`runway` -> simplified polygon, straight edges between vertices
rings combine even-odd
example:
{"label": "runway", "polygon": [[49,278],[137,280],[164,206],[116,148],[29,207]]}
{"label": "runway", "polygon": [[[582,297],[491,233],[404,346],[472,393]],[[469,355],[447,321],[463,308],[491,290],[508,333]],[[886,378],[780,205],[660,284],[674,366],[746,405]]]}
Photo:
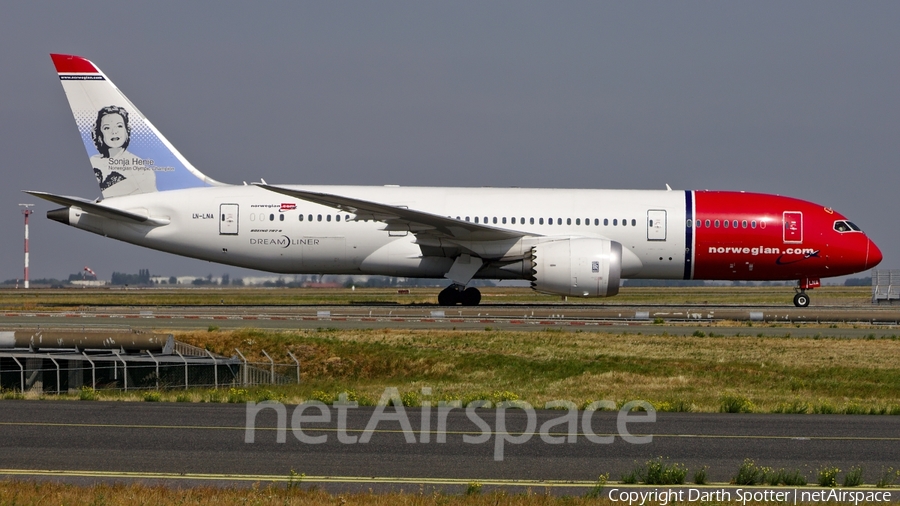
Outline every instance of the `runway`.
{"label": "runway", "polygon": [[[728,482],[746,457],[755,459],[758,464],[776,468],[799,469],[811,478],[816,468],[826,464],[845,469],[862,464],[868,484],[874,482],[883,466],[896,466],[900,448],[900,416],[659,413],[655,423],[630,423],[625,426],[633,436],[653,436],[648,444],[631,444],[618,435],[610,445],[588,440],[580,413],[575,442],[549,443],[536,434],[521,444],[504,443],[502,460],[496,460],[498,433],[521,439],[528,415],[520,410],[505,411],[505,432],[494,409],[479,409],[475,413],[485,426],[481,427],[462,409],[453,409],[446,417],[446,442],[438,442],[436,409],[427,410],[424,424],[421,408],[406,408],[411,434],[405,434],[400,421],[380,421],[367,443],[360,442],[376,408],[346,408],[346,431],[338,434],[338,408],[329,407],[330,423],[291,420],[296,407],[286,406],[285,442],[279,443],[276,410],[265,409],[255,417],[254,442],[247,442],[247,406],[242,404],[210,404],[73,401],[20,401],[0,400],[0,475],[82,482],[135,480],[184,486],[197,483],[241,485],[259,481],[288,482],[292,469],[307,484],[317,484],[329,490],[418,490],[420,486],[459,493],[471,481],[507,487],[553,488],[554,493],[583,494],[603,472],[616,481],[638,464],[661,455],[688,467],[689,474],[706,465],[710,482]],[[617,412],[595,412],[589,428],[600,436],[617,434]],[[535,428],[567,412],[538,409]],[[292,428],[301,428],[305,437],[326,436],[321,444],[302,443]],[[567,424],[547,428],[548,435],[566,435]],[[487,438],[481,443],[464,442],[463,436]],[[310,418],[320,412],[308,408],[303,414]],[[629,418],[640,419],[645,413],[630,413]]]}
{"label": "runway", "polygon": [[[215,327],[223,329],[249,327],[268,329],[326,328],[346,329],[389,328],[482,330],[487,327],[506,330],[539,330],[637,332],[646,328],[675,335],[690,335],[699,328],[715,325],[715,333],[723,335],[795,336],[802,337],[837,335],[844,337],[889,337],[898,333],[896,327],[900,326],[900,306],[794,308],[759,306],[664,306],[660,305],[616,306],[571,304],[531,305],[506,304],[471,307],[407,306],[393,305],[309,306],[120,306],[99,307],[76,311],[10,311],[0,314],[0,328],[76,328],[185,330]],[[840,328],[838,332],[823,327],[845,323],[861,324],[867,328]]]}

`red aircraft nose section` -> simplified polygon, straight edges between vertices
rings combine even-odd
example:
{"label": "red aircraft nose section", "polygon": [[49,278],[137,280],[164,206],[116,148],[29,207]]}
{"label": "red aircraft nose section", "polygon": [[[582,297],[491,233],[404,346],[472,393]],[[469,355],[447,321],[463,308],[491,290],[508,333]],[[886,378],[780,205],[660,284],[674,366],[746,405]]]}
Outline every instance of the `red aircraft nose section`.
{"label": "red aircraft nose section", "polygon": [[883,258],[882,253],[880,250],[871,239],[868,239],[867,256],[865,265],[865,269],[873,268],[881,262]]}

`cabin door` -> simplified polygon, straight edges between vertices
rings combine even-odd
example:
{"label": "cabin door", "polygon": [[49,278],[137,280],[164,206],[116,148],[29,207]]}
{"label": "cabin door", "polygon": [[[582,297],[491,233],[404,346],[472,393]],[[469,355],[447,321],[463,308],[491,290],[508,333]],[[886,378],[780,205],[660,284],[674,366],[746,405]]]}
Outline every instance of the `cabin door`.
{"label": "cabin door", "polygon": [[783,239],[784,243],[802,243],[803,239],[802,212],[790,211],[785,211],[783,214]]}
{"label": "cabin door", "polygon": [[647,239],[650,241],[666,241],[666,210],[647,210]]}
{"label": "cabin door", "polygon": [[238,204],[220,204],[219,223],[220,235],[238,235]]}

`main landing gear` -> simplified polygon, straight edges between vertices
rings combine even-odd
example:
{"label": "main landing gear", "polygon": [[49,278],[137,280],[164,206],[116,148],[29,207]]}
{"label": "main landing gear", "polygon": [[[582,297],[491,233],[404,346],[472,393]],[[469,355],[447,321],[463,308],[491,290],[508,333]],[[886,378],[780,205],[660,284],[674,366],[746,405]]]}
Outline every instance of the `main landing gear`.
{"label": "main landing gear", "polygon": [[808,307],[810,302],[810,298],[806,291],[821,286],[820,280],[815,278],[806,278],[798,281],[798,285],[796,288],[797,292],[793,298],[793,302],[796,307]]}
{"label": "main landing gear", "polygon": [[451,306],[459,304],[466,306],[475,306],[479,304],[481,299],[481,295],[479,290],[473,287],[466,288],[463,285],[453,284],[440,292],[438,296],[438,304],[442,306]]}

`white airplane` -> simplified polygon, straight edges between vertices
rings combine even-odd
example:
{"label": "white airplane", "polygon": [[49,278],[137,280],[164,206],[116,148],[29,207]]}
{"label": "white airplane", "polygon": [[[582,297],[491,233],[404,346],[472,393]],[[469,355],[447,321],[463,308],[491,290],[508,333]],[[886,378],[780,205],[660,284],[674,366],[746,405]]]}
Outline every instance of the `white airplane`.
{"label": "white airplane", "polygon": [[792,198],[766,194],[709,191],[476,188],[271,185],[265,182],[232,186],[210,178],[191,165],[92,62],[79,56],[52,54],[53,59],[103,196],[95,200],[31,191],[27,193],[65,207],[47,212],[50,219],[91,232],[148,248],[219,263],[279,273],[370,275],[448,279],[452,284],[438,295],[440,305],[478,305],[481,292],[467,285],[472,279],[527,280],[539,292],[582,297],[605,297],[617,294],[621,279],[798,280],[794,302],[798,307],[810,304],[806,290],[819,286],[821,277],[846,275],[874,267],[883,259],[878,247],[854,224],[831,208]]}

